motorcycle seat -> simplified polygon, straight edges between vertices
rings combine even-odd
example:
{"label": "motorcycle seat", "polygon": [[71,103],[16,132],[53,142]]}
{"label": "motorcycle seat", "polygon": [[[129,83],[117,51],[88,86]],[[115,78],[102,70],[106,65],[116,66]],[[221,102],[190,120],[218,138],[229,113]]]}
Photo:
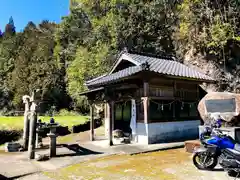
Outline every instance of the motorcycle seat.
{"label": "motorcycle seat", "polygon": [[235,150],[240,152],[240,144],[235,144],[234,149]]}

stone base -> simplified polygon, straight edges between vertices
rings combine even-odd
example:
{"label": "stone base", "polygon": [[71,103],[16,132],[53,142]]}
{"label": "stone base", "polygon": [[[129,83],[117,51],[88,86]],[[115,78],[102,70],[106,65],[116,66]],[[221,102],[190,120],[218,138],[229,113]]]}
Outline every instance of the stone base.
{"label": "stone base", "polygon": [[7,142],[9,143],[5,143],[5,152],[19,152],[20,147],[21,149],[21,144],[20,143],[12,142]]}

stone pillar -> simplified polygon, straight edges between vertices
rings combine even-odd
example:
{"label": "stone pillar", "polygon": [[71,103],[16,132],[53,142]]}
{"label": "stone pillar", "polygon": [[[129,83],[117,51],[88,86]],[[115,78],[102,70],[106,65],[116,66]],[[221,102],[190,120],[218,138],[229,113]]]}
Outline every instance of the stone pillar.
{"label": "stone pillar", "polygon": [[112,146],[113,144],[113,130],[112,126],[113,128],[114,116],[114,101],[110,101],[110,112],[109,117],[110,115],[109,124],[108,133],[109,133],[108,137],[109,141],[109,146]]}
{"label": "stone pillar", "polygon": [[55,129],[50,127],[50,132],[51,133],[47,134],[50,139],[50,157],[56,157],[56,147],[57,143],[56,140],[57,136],[54,131],[54,130]]}
{"label": "stone pillar", "polygon": [[29,100],[30,102],[30,97],[26,95],[22,97],[23,101],[24,105],[25,104],[24,118],[24,122],[23,137],[23,149],[26,150],[28,149],[29,132],[29,119],[30,105]]}
{"label": "stone pillar", "polygon": [[42,138],[40,134],[42,131],[41,129],[37,129],[36,136],[36,148],[41,148],[43,146],[42,142]]}
{"label": "stone pillar", "polygon": [[37,122],[36,138],[36,148],[39,148],[43,146],[42,142],[42,138],[41,134],[43,131],[42,127],[44,127],[42,126],[46,124],[44,123],[42,123],[40,118]]}
{"label": "stone pillar", "polygon": [[90,122],[90,141],[94,141],[94,107],[93,103],[90,103],[90,119],[91,117]]}
{"label": "stone pillar", "polygon": [[36,141],[36,129],[37,115],[35,111],[36,110],[31,110],[30,123],[30,129],[29,138],[28,151],[28,155],[29,159],[34,159],[35,157],[35,147],[36,143],[35,145]]}
{"label": "stone pillar", "polygon": [[39,137],[38,130],[36,132],[36,139],[35,148],[38,148],[39,141]]}

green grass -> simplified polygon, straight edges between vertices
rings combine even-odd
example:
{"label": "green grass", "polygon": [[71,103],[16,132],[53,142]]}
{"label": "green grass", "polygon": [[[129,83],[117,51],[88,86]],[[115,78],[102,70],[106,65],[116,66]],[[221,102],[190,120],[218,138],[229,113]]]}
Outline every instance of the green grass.
{"label": "green grass", "polygon": [[[10,130],[19,130],[23,129],[24,122],[24,118],[23,116],[11,117],[7,117],[1,116],[0,119],[0,131],[1,129]],[[54,116],[55,122],[56,122],[63,126],[68,126],[69,128],[74,125],[82,124],[88,120],[88,116],[56,116],[55,118]],[[51,117],[43,116],[38,117],[44,122],[49,122],[50,118]]]}

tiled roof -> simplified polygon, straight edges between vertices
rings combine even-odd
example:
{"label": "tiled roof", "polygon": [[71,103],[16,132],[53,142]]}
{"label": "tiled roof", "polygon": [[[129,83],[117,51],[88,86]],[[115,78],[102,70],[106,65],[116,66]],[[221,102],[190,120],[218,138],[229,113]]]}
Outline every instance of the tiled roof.
{"label": "tiled roof", "polygon": [[86,83],[87,86],[92,85],[102,84],[104,83],[113,81],[124,78],[125,77],[130,76],[139,72],[142,71],[142,67],[140,66],[134,66],[127,68],[123,70],[119,71],[115,73],[110,74],[103,77],[94,81],[90,82],[89,81],[87,82]]}
{"label": "tiled roof", "polygon": [[[125,55],[126,55],[133,59],[133,60],[142,64],[147,62],[149,65],[149,71],[155,72],[160,74],[189,78],[199,80],[214,81],[214,79],[202,73],[179,62],[172,60],[163,59],[134,54],[125,53]],[[130,67],[120,71],[107,75],[104,76],[95,80],[93,80],[86,82],[86,86],[98,85],[114,81],[134,74],[143,70],[141,64],[140,66],[136,66]]]}

